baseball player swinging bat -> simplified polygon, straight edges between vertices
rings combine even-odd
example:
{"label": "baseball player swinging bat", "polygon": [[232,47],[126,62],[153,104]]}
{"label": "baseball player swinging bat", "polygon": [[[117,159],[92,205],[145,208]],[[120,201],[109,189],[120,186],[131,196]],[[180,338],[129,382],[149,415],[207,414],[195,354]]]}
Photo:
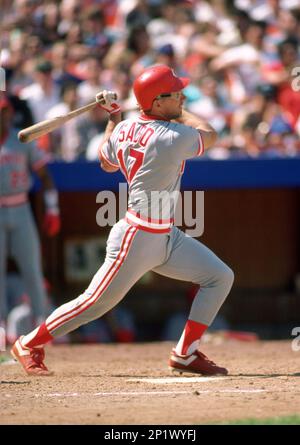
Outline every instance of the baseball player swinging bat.
{"label": "baseball player swinging bat", "polygon": [[129,184],[127,213],[111,229],[107,242],[105,259],[92,279],[88,288],[76,298],[55,309],[40,326],[16,341],[11,351],[12,355],[23,367],[27,375],[48,376],[52,374],[43,362],[45,354],[43,346],[55,338],[66,334],[85,324],[102,316],[118,304],[141,277],[150,270],[167,277],[194,283],[198,289],[193,301],[187,321],[176,347],[172,349],[168,363],[171,370],[180,373],[193,373],[207,375],[228,375],[228,370],[215,364],[198,349],[199,340],[211,324],[232,287],[234,275],[231,269],[201,242],[186,234],[174,225],[175,205],[160,206],[161,192],[171,198],[180,188],[185,161],[199,156],[217,140],[217,134],[210,124],[183,108],[184,96],[183,90],[189,83],[189,79],[178,77],[168,65],[154,65],[145,69],[133,82],[133,91],[140,108],[140,115],[122,120],[120,105],[112,100],[113,91],[104,91],[97,94],[95,99],[105,97],[105,104],[101,105],[110,115],[105,131],[105,137],[99,148],[99,158],[103,170],[109,172],[121,170]]}
{"label": "baseball player swinging bat", "polygon": [[[22,130],[18,133],[18,137],[19,141],[23,143],[27,143],[32,141],[60,127],[67,122],[72,119],[84,113],[93,109],[97,104],[101,103],[101,101],[95,101],[86,105],[76,109],[66,114],[42,121],[38,123],[28,127]],[[113,99],[117,99],[117,95],[115,94]]]}

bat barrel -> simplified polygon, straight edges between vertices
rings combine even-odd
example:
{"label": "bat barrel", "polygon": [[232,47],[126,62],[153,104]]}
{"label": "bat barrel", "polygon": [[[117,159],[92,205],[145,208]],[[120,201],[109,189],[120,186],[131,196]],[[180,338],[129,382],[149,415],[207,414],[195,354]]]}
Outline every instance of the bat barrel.
{"label": "bat barrel", "polygon": [[45,120],[26,128],[22,130],[18,133],[18,139],[23,143],[27,143],[32,141],[60,127],[65,123],[70,120],[94,108],[97,104],[97,102],[93,102],[70,112],[65,115],[55,117],[51,119]]}
{"label": "bat barrel", "polygon": [[[96,106],[98,102],[96,101],[81,107],[70,112],[65,115],[56,117],[51,119],[45,120],[22,130],[18,134],[18,139],[23,143],[27,143],[32,141],[58,128],[68,121],[86,112],[92,110]],[[117,99],[117,95],[115,93],[115,99]]]}

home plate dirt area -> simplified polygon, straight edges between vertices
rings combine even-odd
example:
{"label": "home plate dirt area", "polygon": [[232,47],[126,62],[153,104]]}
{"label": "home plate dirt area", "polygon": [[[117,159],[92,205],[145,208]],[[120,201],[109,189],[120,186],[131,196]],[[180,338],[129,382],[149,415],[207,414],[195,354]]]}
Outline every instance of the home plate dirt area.
{"label": "home plate dirt area", "polygon": [[270,417],[292,415],[300,412],[300,352],[292,351],[292,341],[265,341],[243,342],[235,340],[229,340],[218,344],[203,344],[201,349],[211,360],[229,369],[229,375],[225,377],[203,377],[193,374],[185,376],[172,373],[168,368],[168,358],[173,342],[122,344],[64,345],[51,345],[46,348],[46,365],[56,373],[50,377],[30,377],[25,374],[19,365],[10,360],[0,365],[0,424],[67,424],[144,425],[194,425],[249,418],[261,419]]}

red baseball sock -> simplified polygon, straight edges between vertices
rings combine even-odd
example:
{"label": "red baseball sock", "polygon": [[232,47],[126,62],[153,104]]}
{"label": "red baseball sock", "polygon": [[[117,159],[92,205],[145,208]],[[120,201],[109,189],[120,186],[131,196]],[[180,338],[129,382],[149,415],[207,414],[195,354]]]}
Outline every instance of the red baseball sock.
{"label": "red baseball sock", "polygon": [[37,328],[33,331],[27,335],[23,337],[21,343],[23,347],[28,348],[36,348],[41,347],[53,339],[53,337],[49,332],[47,328],[45,323],[43,323]]}
{"label": "red baseball sock", "polygon": [[180,339],[175,349],[176,353],[179,355],[189,355],[193,353],[198,347],[199,341],[201,337],[207,328],[209,326],[194,321],[192,320],[188,320],[185,326],[184,330]]}

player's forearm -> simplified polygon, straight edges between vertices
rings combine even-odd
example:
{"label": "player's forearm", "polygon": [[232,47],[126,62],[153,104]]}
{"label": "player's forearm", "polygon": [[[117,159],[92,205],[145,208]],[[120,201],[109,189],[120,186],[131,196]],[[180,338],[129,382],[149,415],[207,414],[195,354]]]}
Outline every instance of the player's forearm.
{"label": "player's forearm", "polygon": [[45,207],[46,213],[51,213],[57,215],[60,213],[59,208],[59,197],[58,192],[55,185],[52,177],[47,167],[44,166],[36,172],[41,182],[41,186],[43,191]]}
{"label": "player's forearm", "polygon": [[117,112],[119,113],[111,114],[109,117],[108,123],[107,123],[104,135],[104,138],[102,143],[104,143],[108,141],[113,131],[116,126],[121,120],[121,112]]}
{"label": "player's forearm", "polygon": [[119,112],[109,116],[109,118],[105,131],[104,137],[101,145],[99,148],[98,155],[100,163],[101,168],[105,171],[109,173],[113,173],[117,171],[119,169],[112,166],[107,162],[103,156],[101,151],[101,147],[108,141],[113,131],[116,126],[121,120],[121,112]]}
{"label": "player's forearm", "polygon": [[209,148],[214,145],[218,137],[216,132],[212,126],[208,122],[201,118],[191,113],[184,109],[182,111],[182,115],[178,118],[173,121],[183,124],[194,128],[200,132],[204,143],[205,148]]}
{"label": "player's forearm", "polygon": [[36,173],[41,183],[41,188],[42,186],[43,191],[54,189],[55,187],[52,176],[51,175],[47,167],[45,166],[42,167],[36,171]]}

